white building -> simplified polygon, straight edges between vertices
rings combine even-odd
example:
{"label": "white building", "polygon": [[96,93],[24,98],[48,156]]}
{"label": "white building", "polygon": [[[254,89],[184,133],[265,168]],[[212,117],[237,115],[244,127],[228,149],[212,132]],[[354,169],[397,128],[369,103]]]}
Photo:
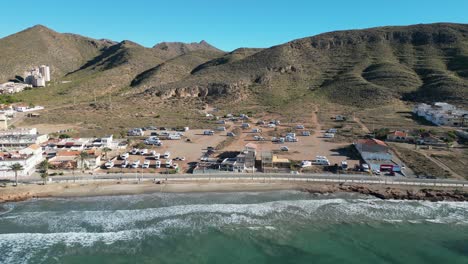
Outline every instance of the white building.
{"label": "white building", "polygon": [[6,130],[8,129],[8,125],[7,123],[8,119],[6,115],[4,114],[0,114],[0,130]]}
{"label": "white building", "polygon": [[24,170],[18,171],[18,177],[27,176],[32,175],[35,171],[38,164],[43,160],[41,147],[37,144],[33,144],[23,149],[12,151],[0,152],[0,178],[9,179],[13,179],[15,175],[14,171],[10,170],[10,166],[17,163],[23,167]]}
{"label": "white building", "polygon": [[45,87],[47,82],[51,80],[50,71],[50,67],[45,65],[43,65],[39,67],[36,67],[24,73],[24,82],[33,86],[34,87]]}
{"label": "white building", "polygon": [[414,107],[413,112],[415,114],[438,126],[448,126],[463,127],[468,126],[468,111],[456,108],[456,106],[446,103],[440,102],[436,102],[433,106],[425,104],[419,104]]}
{"label": "white building", "polygon": [[50,73],[50,67],[45,65],[41,65],[39,68],[39,72],[40,72],[45,81],[49,82],[51,80]]}

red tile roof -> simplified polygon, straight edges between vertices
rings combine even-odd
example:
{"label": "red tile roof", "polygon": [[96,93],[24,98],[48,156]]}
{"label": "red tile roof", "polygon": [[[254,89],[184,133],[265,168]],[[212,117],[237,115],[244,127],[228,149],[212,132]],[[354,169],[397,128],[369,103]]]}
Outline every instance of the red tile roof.
{"label": "red tile roof", "polygon": [[357,141],[359,142],[357,143],[364,145],[378,145],[382,146],[387,147],[387,144],[384,142],[380,140],[376,139],[362,139]]}

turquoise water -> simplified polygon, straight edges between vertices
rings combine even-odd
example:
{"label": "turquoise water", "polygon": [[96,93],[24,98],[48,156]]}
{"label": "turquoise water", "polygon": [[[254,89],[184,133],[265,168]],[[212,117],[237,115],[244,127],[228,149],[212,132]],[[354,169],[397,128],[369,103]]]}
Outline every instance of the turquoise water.
{"label": "turquoise water", "polygon": [[0,218],[0,263],[235,263],[468,263],[468,203],[397,201],[385,201],[353,195],[320,196],[291,191],[251,193],[155,194],[148,195],[35,200],[18,203],[4,204]]}

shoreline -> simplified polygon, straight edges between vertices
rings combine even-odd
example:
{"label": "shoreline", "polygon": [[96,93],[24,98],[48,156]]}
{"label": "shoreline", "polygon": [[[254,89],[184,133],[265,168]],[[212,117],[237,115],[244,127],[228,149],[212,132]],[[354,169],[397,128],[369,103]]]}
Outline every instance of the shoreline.
{"label": "shoreline", "polygon": [[468,191],[443,187],[431,188],[412,186],[387,186],[375,184],[358,184],[328,183],[286,183],[277,181],[265,182],[241,182],[237,181],[229,182],[214,182],[216,181],[196,182],[190,181],[165,183],[157,184],[151,181],[135,182],[117,182],[83,183],[55,183],[44,185],[33,184],[27,185],[21,185],[17,187],[10,186],[0,189],[0,203],[25,201],[30,199],[53,198],[93,197],[98,196],[132,195],[156,193],[161,192],[171,193],[220,192],[243,192],[293,190],[307,192],[313,194],[356,193],[366,195],[385,200],[389,199],[396,200],[413,200],[438,201],[468,201]]}

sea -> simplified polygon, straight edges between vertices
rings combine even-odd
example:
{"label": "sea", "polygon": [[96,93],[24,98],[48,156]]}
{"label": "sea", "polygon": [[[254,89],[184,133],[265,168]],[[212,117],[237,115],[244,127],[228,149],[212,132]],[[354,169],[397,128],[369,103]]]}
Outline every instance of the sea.
{"label": "sea", "polygon": [[275,191],[271,192],[204,193],[159,193],[143,195],[40,199],[0,205],[0,263],[78,263],[82,264],[105,263],[284,263],[412,263],[429,263],[468,264],[468,202],[443,202],[382,200],[354,194],[319,195],[296,191]]}

